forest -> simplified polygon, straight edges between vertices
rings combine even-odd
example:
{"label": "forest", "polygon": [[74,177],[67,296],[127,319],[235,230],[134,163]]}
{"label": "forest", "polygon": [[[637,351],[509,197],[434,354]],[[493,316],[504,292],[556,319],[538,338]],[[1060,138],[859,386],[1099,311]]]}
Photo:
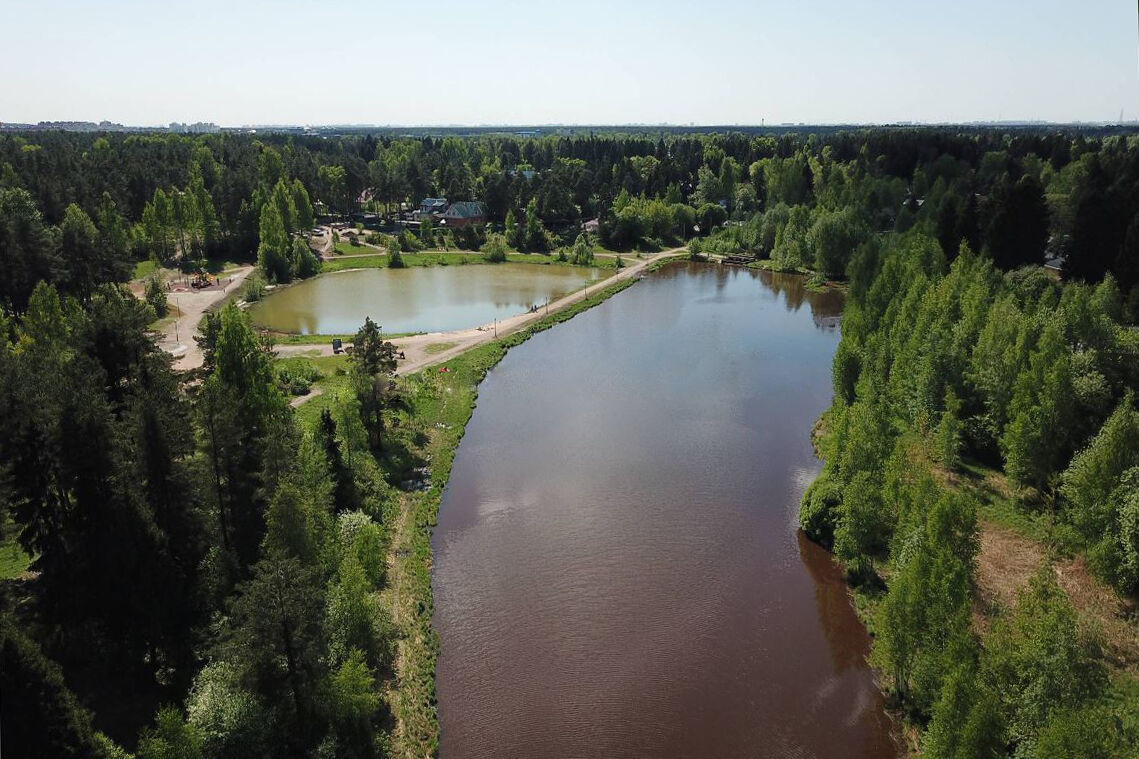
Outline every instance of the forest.
{"label": "forest", "polygon": [[583,221],[598,219],[597,244],[623,252],[688,242],[694,256],[746,252],[762,266],[813,273],[850,291],[834,366],[834,401],[819,427],[824,470],[803,499],[802,526],[809,536],[833,550],[869,611],[876,667],[927,756],[1125,756],[1139,744],[1139,710],[1133,678],[1106,663],[1103,643],[1043,566],[1013,608],[974,613],[978,544],[984,506],[966,483],[980,471],[1005,482],[1019,512],[1046,526],[1049,552],[1085,558],[1094,575],[1127,597],[1139,590],[1139,361],[1139,139],[1054,128],[1013,132],[925,128],[769,135],[608,133],[528,138],[492,135],[468,137],[21,133],[0,135],[0,495],[4,544],[18,546],[31,564],[0,583],[3,752],[11,756],[154,757],[385,756],[391,750],[393,669],[401,641],[380,595],[389,579],[383,561],[400,488],[420,461],[410,399],[393,380],[394,351],[369,320],[356,336],[349,397],[309,425],[290,407],[272,346],[234,304],[207,315],[197,336],[207,358],[203,369],[178,373],[153,340],[154,306],[124,289],[140,262],[257,261],[270,282],[314,275],[321,265],[302,235],[318,214],[389,213],[428,196],[484,201],[490,223],[463,244],[530,251],[577,244]]}
{"label": "forest", "polygon": [[874,661],[882,669],[894,700],[923,732],[924,756],[1073,756],[1126,756],[1139,743],[1139,707],[1131,673],[1113,681],[1097,633],[1070,602],[1051,566],[1043,564],[1014,607],[978,610],[976,594],[981,513],[993,505],[967,483],[981,475],[1000,480],[1013,495],[1014,509],[1047,526],[1048,550],[1057,556],[1081,555],[1101,581],[1132,597],[1138,585],[1138,456],[1135,399],[1139,334],[1124,323],[1122,295],[1111,274],[1097,284],[1059,283],[1038,267],[1002,272],[966,244],[949,264],[935,238],[909,233],[860,248],[850,265],[850,298],[844,312],[842,339],[834,361],[834,403],[824,418],[820,446],[826,467],[804,497],[800,517],[805,532],[834,551],[873,609]]}
{"label": "forest", "polygon": [[[113,227],[116,248],[135,260],[183,255],[246,258],[259,249],[268,274],[281,279],[312,274],[316,265],[289,237],[312,222],[314,205],[333,215],[369,209],[384,215],[429,196],[485,202],[490,223],[517,250],[546,250],[574,242],[585,220],[598,219],[598,243],[615,250],[650,249],[714,232],[708,252],[746,251],[781,268],[810,270],[840,278],[856,245],[879,233],[920,228],[936,238],[950,259],[962,238],[1005,270],[1053,259],[1072,277],[1095,282],[1110,270],[1127,299],[1139,281],[1139,224],[1134,196],[1139,173],[1135,142],[1125,131],[1064,129],[955,131],[935,128],[884,129],[750,135],[605,132],[530,138],[485,134],[467,138],[388,135],[310,136],[279,134],[152,135],[49,132],[0,135],[0,186],[28,194],[6,199],[12,224],[29,225],[34,209],[49,227],[68,223],[84,232]],[[41,253],[13,253],[14,286],[24,291],[52,260]],[[469,234],[454,243],[477,250],[486,235]]]}

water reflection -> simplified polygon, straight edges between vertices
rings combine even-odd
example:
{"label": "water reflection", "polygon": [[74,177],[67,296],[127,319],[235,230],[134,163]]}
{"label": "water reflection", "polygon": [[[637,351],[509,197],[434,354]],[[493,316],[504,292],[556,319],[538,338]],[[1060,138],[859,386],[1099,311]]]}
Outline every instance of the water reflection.
{"label": "water reflection", "polygon": [[827,555],[800,542],[795,528],[798,499],[819,466],[809,444],[809,429],[830,398],[830,363],[839,333],[821,320],[838,316],[842,294],[806,292],[799,278],[708,265],[672,264],[604,304],[512,350],[480,388],[479,404],[458,452],[434,536],[436,619],[442,647],[437,679],[443,756],[856,756],[874,759],[896,755],[879,694],[864,663],[867,643]]}
{"label": "water reflection", "polygon": [[256,324],[283,332],[318,334],[355,332],[369,315],[391,333],[461,329],[482,325],[527,311],[531,307],[560,297],[600,278],[600,270],[590,268],[516,263],[491,265],[416,267],[404,269],[371,269],[336,273],[301,282],[274,293],[249,309]]}

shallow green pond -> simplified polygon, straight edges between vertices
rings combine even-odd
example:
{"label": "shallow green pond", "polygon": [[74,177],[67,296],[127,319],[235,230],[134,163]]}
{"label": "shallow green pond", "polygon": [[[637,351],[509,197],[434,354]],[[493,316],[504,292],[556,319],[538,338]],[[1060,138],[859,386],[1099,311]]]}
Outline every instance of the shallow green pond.
{"label": "shallow green pond", "polygon": [[348,333],[356,331],[368,315],[389,333],[430,332],[468,328],[523,313],[533,306],[558,298],[602,277],[600,271],[592,268],[514,263],[491,265],[447,266],[357,270],[325,275],[287,287],[249,308],[255,324],[277,331],[306,334]]}

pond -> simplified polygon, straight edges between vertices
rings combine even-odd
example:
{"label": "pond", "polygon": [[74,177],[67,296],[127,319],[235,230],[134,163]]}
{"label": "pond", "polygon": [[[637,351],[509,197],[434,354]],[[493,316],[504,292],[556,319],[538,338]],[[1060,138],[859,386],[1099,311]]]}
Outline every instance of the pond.
{"label": "pond", "polygon": [[829,555],[797,533],[797,509],[802,492],[821,468],[808,439],[814,421],[831,401],[831,360],[838,341],[842,294],[805,292],[802,278],[718,266],[673,263],[603,304],[512,349],[480,386],[478,404],[457,453],[433,537],[435,620],[441,643],[437,685],[443,757],[644,756],[897,757],[893,728],[865,659],[870,643],[850,604],[843,578]]}
{"label": "pond", "polygon": [[363,269],[320,276],[280,289],[248,309],[256,325],[281,332],[308,334],[354,333],[369,315],[387,333],[431,332],[470,328],[522,313],[534,305],[558,298],[602,277],[599,269],[580,267],[518,263],[505,264]]}

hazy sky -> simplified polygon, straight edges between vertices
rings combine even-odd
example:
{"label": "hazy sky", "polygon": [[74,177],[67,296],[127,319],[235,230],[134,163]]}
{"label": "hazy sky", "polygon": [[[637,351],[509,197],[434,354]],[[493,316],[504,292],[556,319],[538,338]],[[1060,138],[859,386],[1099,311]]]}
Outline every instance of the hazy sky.
{"label": "hazy sky", "polygon": [[277,1],[0,0],[0,121],[108,120],[137,125],[204,120],[226,125],[257,123],[330,124],[632,123],[729,124],[1040,119],[1097,121],[1139,118],[1139,49],[1135,0],[959,0],[955,2],[732,0],[704,3],[656,0],[550,2],[495,0],[404,2],[377,0]]}

